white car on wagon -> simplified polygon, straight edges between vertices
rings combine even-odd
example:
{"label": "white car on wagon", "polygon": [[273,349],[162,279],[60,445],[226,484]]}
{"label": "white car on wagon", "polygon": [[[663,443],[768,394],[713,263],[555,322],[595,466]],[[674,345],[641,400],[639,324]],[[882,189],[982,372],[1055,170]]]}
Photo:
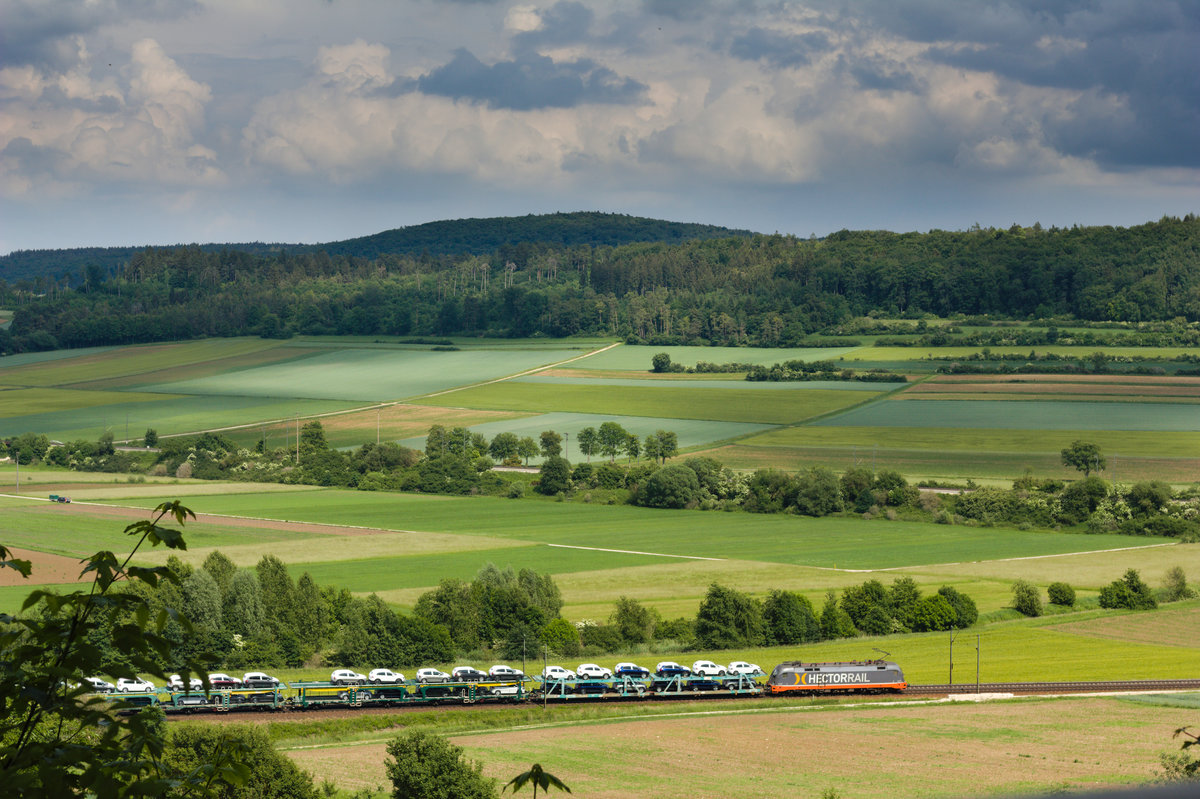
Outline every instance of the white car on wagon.
{"label": "white car on wagon", "polygon": [[405,682],[405,675],[401,673],[397,673],[387,669],[374,669],[369,672],[368,681],[373,684],[384,684],[382,683],[395,684]]}
{"label": "white car on wagon", "polygon": [[730,675],[745,675],[752,676],[765,673],[758,665],[743,661],[734,661],[728,665],[727,670]]}
{"label": "white car on wagon", "polygon": [[348,669],[341,669],[332,671],[330,681],[333,685],[365,685],[367,681],[367,677],[352,670]]}
{"label": "white car on wagon", "polygon": [[726,673],[726,668],[709,660],[697,660],[692,665],[691,670],[694,675],[701,676],[724,676]]}

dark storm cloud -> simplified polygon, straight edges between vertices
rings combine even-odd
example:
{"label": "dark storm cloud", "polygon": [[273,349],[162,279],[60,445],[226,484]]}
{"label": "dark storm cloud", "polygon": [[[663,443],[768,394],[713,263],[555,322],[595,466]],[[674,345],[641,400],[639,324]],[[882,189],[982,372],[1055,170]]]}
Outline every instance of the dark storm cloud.
{"label": "dark storm cloud", "polygon": [[61,67],[73,63],[76,57],[75,49],[67,41],[69,37],[79,34],[87,34],[103,26],[118,23],[125,19],[158,20],[179,18],[197,9],[197,0],[101,0],[89,3],[66,0],[12,0],[4,11],[3,23],[0,27],[0,67],[30,64],[41,67]]}
{"label": "dark storm cloud", "polygon": [[[1200,149],[1194,146],[1200,131],[1200,60],[1200,4],[1190,0],[1144,3],[1115,0],[1071,0],[1049,4],[1036,0],[1011,0],[983,5],[945,0],[918,0],[901,4],[880,0],[849,2],[824,3],[836,24],[872,26],[915,41],[948,44],[932,47],[927,58],[947,65],[991,73],[1014,84],[1078,91],[1083,95],[1065,109],[1069,114],[1047,116],[1042,123],[1047,142],[1063,153],[1093,159],[1107,167],[1154,166],[1200,166]],[[1113,97],[1124,103],[1128,111],[1114,109]]]}
{"label": "dark storm cloud", "polygon": [[485,103],[493,107],[523,110],[554,107],[566,108],[588,103],[622,104],[636,102],[647,88],[633,79],[620,77],[615,72],[588,59],[566,62],[556,62],[549,57],[531,53],[522,54],[511,60],[485,65],[466,49],[459,49],[449,63],[421,77],[417,83],[421,92]]}
{"label": "dark storm cloud", "polygon": [[830,45],[826,35],[818,32],[795,35],[755,27],[733,39],[730,45],[730,54],[739,59],[750,61],[761,60],[773,67],[780,68],[804,66],[812,62],[812,55],[818,55],[828,50]]}
{"label": "dark storm cloud", "polygon": [[894,91],[918,92],[924,89],[924,84],[911,73],[902,63],[886,58],[871,56],[859,56],[852,63],[843,58],[839,58],[838,68],[853,79],[863,89],[887,92]]}
{"label": "dark storm cloud", "polygon": [[67,160],[64,154],[55,149],[37,146],[27,137],[18,137],[11,140],[0,152],[0,159],[8,161],[16,166],[14,172],[31,177],[55,173],[58,166]]}

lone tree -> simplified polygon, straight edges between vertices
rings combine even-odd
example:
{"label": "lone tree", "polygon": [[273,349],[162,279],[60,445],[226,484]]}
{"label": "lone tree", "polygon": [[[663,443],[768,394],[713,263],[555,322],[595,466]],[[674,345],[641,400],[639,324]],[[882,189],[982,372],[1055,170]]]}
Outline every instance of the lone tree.
{"label": "lone tree", "polygon": [[1072,467],[1079,471],[1084,472],[1085,476],[1090,476],[1091,471],[1101,471],[1105,469],[1107,464],[1105,458],[1096,444],[1076,439],[1070,446],[1061,450],[1062,465]]}

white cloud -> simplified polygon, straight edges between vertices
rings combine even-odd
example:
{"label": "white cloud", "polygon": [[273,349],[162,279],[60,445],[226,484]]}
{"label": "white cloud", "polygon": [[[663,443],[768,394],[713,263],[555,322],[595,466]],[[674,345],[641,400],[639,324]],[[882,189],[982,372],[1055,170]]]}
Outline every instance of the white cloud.
{"label": "white cloud", "polygon": [[543,24],[541,16],[535,6],[513,6],[505,16],[504,24],[506,29],[512,32],[521,33],[539,30]]}
{"label": "white cloud", "polygon": [[204,106],[212,99],[209,87],[190,78],[153,40],[146,39],[133,44],[125,87],[115,75],[94,80],[88,53],[81,40],[77,44],[77,57],[70,69],[59,73],[44,72],[28,66],[0,71],[0,92],[9,101],[0,128],[0,180],[6,193],[19,194],[30,191],[54,194],[91,181],[207,185],[218,184],[224,179],[214,152],[196,140],[204,125]]}

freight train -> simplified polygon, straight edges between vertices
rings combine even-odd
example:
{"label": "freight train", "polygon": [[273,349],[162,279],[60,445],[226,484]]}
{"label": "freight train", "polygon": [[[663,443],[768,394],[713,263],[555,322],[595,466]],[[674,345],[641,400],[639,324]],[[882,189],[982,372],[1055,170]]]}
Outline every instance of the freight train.
{"label": "freight train", "polygon": [[828,663],[785,662],[777,665],[763,684],[763,672],[707,674],[659,669],[645,677],[621,673],[600,677],[583,677],[561,668],[546,670],[546,676],[526,676],[516,671],[514,676],[481,675],[483,679],[456,679],[450,675],[447,681],[404,680],[399,682],[354,684],[332,679],[327,682],[296,681],[271,687],[245,686],[238,688],[203,691],[177,684],[173,687],[120,694],[126,706],[158,706],[168,713],[217,712],[244,709],[281,710],[410,706],[448,703],[469,704],[488,702],[553,702],[664,699],[701,696],[718,697],[749,697],[767,695],[799,695],[835,692],[883,693],[904,691],[908,686],[897,664],[879,660]]}

